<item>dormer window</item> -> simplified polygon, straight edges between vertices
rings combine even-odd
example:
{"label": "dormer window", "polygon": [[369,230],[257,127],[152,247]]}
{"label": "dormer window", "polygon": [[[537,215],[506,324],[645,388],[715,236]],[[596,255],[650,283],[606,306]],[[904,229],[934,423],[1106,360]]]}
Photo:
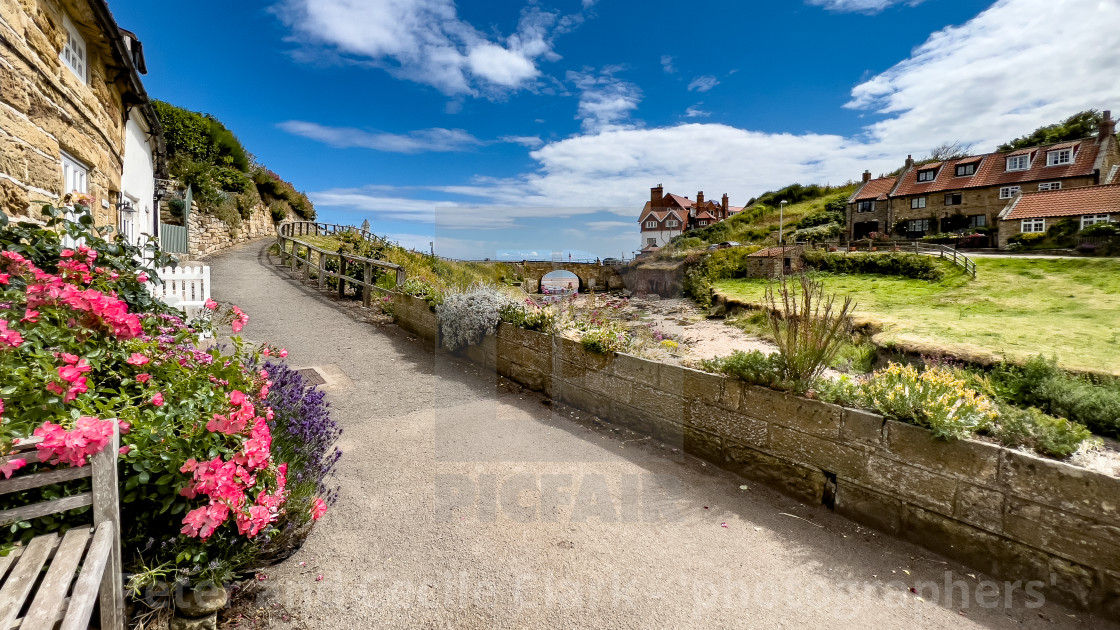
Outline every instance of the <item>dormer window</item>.
{"label": "dormer window", "polygon": [[676,220],[666,220],[665,224],[667,228],[675,228],[679,226],[679,222]]}
{"label": "dormer window", "polygon": [[970,176],[974,174],[976,170],[976,162],[966,164],[961,164],[956,166],[955,173],[957,177],[966,176]]}
{"label": "dormer window", "polygon": [[87,82],[88,63],[86,43],[70,19],[64,15],[63,24],[66,37],[66,41],[60,54],[60,59],[83,83]]}
{"label": "dormer window", "polygon": [[1030,165],[1029,155],[1025,154],[1021,155],[1011,156],[1007,158],[1007,162],[1006,171],[1024,171],[1029,169]]}
{"label": "dormer window", "polygon": [[645,227],[648,229],[656,229],[658,224],[659,223],[655,220],[645,221]]}
{"label": "dormer window", "polygon": [[930,182],[934,180],[936,173],[936,169],[924,169],[918,171],[917,176],[917,182]]}
{"label": "dormer window", "polygon": [[1054,166],[1067,165],[1072,162],[1072,158],[1073,148],[1068,148],[1066,149],[1056,150],[1047,152],[1047,166]]}

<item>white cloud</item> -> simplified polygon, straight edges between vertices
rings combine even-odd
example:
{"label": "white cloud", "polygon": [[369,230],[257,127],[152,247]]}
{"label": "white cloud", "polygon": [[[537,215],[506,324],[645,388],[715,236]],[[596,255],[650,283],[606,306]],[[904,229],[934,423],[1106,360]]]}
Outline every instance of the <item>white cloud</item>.
{"label": "white cloud", "polygon": [[808,4],[821,6],[830,11],[841,12],[857,12],[870,14],[879,12],[892,5],[905,3],[910,6],[915,6],[925,0],[806,0]]}
{"label": "white cloud", "polygon": [[500,142],[518,144],[531,148],[536,148],[544,144],[544,141],[538,136],[523,136],[509,135],[500,138]]}
{"label": "white cloud", "polygon": [[676,68],[674,67],[673,62],[674,58],[669,55],[663,55],[660,60],[661,65],[664,71],[669,74],[673,74],[676,72]]}
{"label": "white cloud", "polygon": [[709,75],[705,75],[703,76],[699,76],[693,79],[688,86],[688,90],[691,91],[707,92],[715,87],[720,83],[716,77]]}
{"label": "white cloud", "polygon": [[405,134],[366,131],[354,128],[330,127],[311,122],[297,121],[287,121],[277,125],[283,130],[293,134],[319,141],[337,148],[359,147],[388,152],[407,153],[468,151],[483,143],[465,130],[455,129],[434,128],[415,131]]}
{"label": "white cloud", "polygon": [[272,10],[292,31],[292,40],[303,46],[303,53],[309,56],[329,54],[340,60],[379,67],[401,78],[432,86],[449,95],[481,95],[525,87],[540,75],[538,60],[556,61],[560,57],[553,52],[553,38],[574,29],[584,19],[581,14],[562,16],[531,4],[522,10],[516,32],[506,37],[487,35],[459,18],[454,0],[281,0]]}
{"label": "white cloud", "polygon": [[699,109],[699,106],[691,106],[686,109],[685,116],[687,118],[709,117],[712,113]]}
{"label": "white cloud", "polygon": [[641,90],[635,85],[617,78],[614,74],[624,69],[617,66],[603,67],[597,74],[592,68],[584,68],[582,72],[569,71],[566,78],[575,84],[580,93],[577,118],[581,120],[585,131],[595,132],[629,126],[628,120],[631,112],[637,108],[642,96]]}

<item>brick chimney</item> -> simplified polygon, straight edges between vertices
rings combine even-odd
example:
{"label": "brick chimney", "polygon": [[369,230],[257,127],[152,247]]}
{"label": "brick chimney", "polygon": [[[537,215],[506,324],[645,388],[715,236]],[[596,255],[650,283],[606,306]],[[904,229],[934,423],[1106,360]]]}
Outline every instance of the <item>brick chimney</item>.
{"label": "brick chimney", "polygon": [[1103,143],[1110,135],[1114,135],[1116,132],[1116,121],[1111,118],[1111,110],[1104,110],[1102,113],[1102,119],[1099,127],[1098,138],[1098,143]]}
{"label": "brick chimney", "polygon": [[702,191],[698,191],[697,196],[696,203],[699,204],[703,204],[704,200],[704,192]]}
{"label": "brick chimney", "polygon": [[914,161],[912,157],[912,155],[908,155],[906,160],[905,163],[905,168],[909,169],[909,168],[913,167],[915,162]]}
{"label": "brick chimney", "polygon": [[663,186],[664,185],[660,184],[656,187],[651,188],[651,195],[650,199],[651,207],[661,207],[663,198]]}
{"label": "brick chimney", "polygon": [[722,194],[722,207],[725,213],[729,211],[729,197],[727,193]]}
{"label": "brick chimney", "polygon": [[871,173],[869,170],[865,170],[862,176],[862,182],[865,183],[869,182],[871,179]]}

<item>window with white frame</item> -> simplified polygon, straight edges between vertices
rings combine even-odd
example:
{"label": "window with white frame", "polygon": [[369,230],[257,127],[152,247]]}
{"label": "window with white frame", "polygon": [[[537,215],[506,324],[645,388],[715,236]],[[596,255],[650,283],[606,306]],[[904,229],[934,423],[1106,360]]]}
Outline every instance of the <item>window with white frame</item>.
{"label": "window with white frame", "polygon": [[1081,230],[1091,225],[1099,223],[1108,223],[1110,220],[1110,215],[1106,214],[1095,214],[1091,215],[1083,215],[1081,218]]}
{"label": "window with white frame", "polygon": [[679,222],[676,220],[667,220],[665,223],[666,228],[675,228],[679,226]]}
{"label": "window with white frame", "polygon": [[874,202],[870,200],[867,200],[858,202],[857,211],[860,212],[872,212],[874,209]]}
{"label": "window with white frame", "polygon": [[1053,166],[1066,165],[1071,163],[1073,150],[1072,148],[1052,151],[1047,151],[1047,166]]}
{"label": "window with white frame", "polygon": [[1038,185],[1038,191],[1044,191],[1061,190],[1061,182],[1043,182]]}
{"label": "window with white frame", "polygon": [[919,219],[915,220],[909,220],[907,226],[907,231],[913,233],[915,232],[922,233],[929,231],[930,227],[930,219]]}
{"label": "window with white frame", "polygon": [[957,165],[955,171],[957,177],[964,176],[969,176],[974,174],[976,169],[977,164],[974,161],[973,163],[963,164]]}
{"label": "window with white frame", "polygon": [[60,57],[63,62],[83,83],[87,81],[88,71],[88,62],[86,42],[68,17],[63,15],[63,23],[66,39]]}
{"label": "window with white frame", "polygon": [[645,221],[645,227],[648,229],[656,229],[658,225],[658,224],[656,220]]}
{"label": "window with white frame", "polygon": [[999,197],[1001,199],[1009,199],[1013,197],[1018,194],[1021,190],[1021,186],[1008,186],[1006,187],[1001,187]]}
{"label": "window with white frame", "polygon": [[1045,219],[1041,218],[1033,218],[1031,219],[1023,219],[1021,222],[1021,233],[1040,233],[1045,232]]}
{"label": "window with white frame", "polygon": [[707,225],[709,221],[705,220],[699,220],[698,223],[698,225],[702,227]]}
{"label": "window with white frame", "polygon": [[1006,169],[1008,171],[1023,171],[1029,169],[1030,165],[1029,155],[1024,154],[1022,155],[1011,156],[1007,158]]}
{"label": "window with white frame", "polygon": [[88,192],[88,177],[89,169],[83,164],[66,153],[62,153],[61,157],[64,181],[64,193],[76,192],[84,194]]}
{"label": "window with white frame", "polygon": [[917,176],[917,182],[929,182],[935,180],[936,170],[934,169],[924,169],[918,171]]}
{"label": "window with white frame", "polygon": [[916,197],[911,199],[911,209],[918,209],[925,208],[927,204],[927,197]]}

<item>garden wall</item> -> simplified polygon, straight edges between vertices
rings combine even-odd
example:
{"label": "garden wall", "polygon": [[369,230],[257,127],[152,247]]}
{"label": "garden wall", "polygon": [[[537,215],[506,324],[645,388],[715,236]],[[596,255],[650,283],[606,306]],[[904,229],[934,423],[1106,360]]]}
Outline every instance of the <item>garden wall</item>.
{"label": "garden wall", "polygon": [[[1120,479],[978,441],[936,442],[926,429],[887,420],[883,417],[745,384],[739,380],[621,354],[610,357],[588,352],[578,342],[501,324],[498,334],[464,352],[471,360],[492,367],[497,373],[608,421],[649,435],[742,476],[765,483],[807,503],[825,505],[855,521],[899,537],[983,571],[1000,580],[1040,581],[1046,596],[1086,609],[1120,617]],[[424,300],[394,293],[395,315],[400,326],[434,343],[438,340],[438,321]]]}
{"label": "garden wall", "polygon": [[276,237],[277,228],[267,207],[258,204],[248,219],[242,219],[238,225],[233,226],[212,213],[200,211],[193,203],[188,222],[189,255],[193,258],[206,256],[252,239],[267,236]]}

